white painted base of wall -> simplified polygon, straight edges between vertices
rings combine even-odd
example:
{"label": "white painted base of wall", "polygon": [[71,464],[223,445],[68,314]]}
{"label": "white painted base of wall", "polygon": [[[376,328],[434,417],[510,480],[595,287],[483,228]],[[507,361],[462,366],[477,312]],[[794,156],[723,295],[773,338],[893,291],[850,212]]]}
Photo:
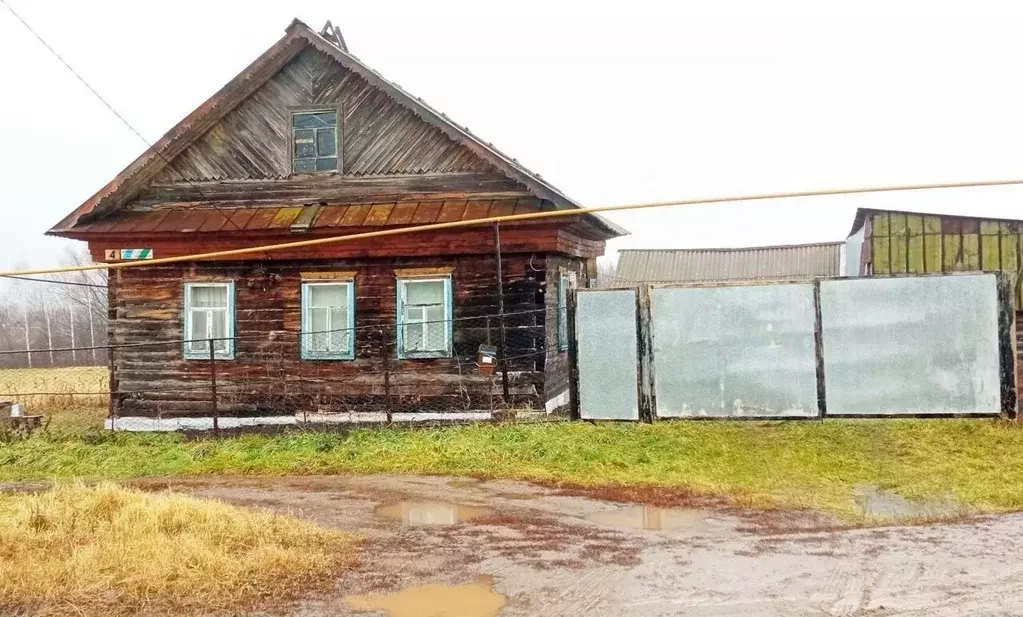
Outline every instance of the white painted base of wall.
{"label": "white painted base of wall", "polygon": [[[302,413],[291,416],[231,417],[220,417],[218,423],[219,428],[230,429],[245,427],[266,426],[333,424],[373,424],[386,422],[387,416],[382,412],[349,412],[347,413]],[[213,430],[213,417],[152,418],[148,417],[119,417],[114,420],[105,419],[105,428],[109,430],[136,432],[164,432],[186,430]],[[392,422],[401,423],[488,421],[493,418],[488,410],[483,412],[450,412],[396,413],[392,414]]]}
{"label": "white painted base of wall", "polygon": [[568,405],[570,402],[570,392],[567,390],[545,402],[545,411],[549,414],[561,407]]}

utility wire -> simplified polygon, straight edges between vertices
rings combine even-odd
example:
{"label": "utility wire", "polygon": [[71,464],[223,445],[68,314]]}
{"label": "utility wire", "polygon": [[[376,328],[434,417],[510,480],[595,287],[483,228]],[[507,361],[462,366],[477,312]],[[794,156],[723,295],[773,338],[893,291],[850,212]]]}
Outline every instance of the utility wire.
{"label": "utility wire", "polygon": [[[160,152],[136,129],[91,85],[35,30],[8,4],[7,0],[0,0],[0,4],[4,5],[20,23],[55,57],[102,103],[155,154],[165,162],[167,166],[187,183],[205,200],[210,200],[196,184],[184,176],[184,174],[175,168],[171,161]],[[215,206],[212,207],[220,213],[225,216],[226,220],[234,226],[237,230],[242,231],[240,227],[230,219],[230,214],[225,213]]]}
{"label": "utility wire", "polygon": [[74,286],[106,289],[108,286],[104,284],[87,283],[83,282],[65,281],[38,278],[13,275],[2,275],[3,278],[7,278],[17,280],[56,284]]}
{"label": "utility wire", "polygon": [[74,266],[58,268],[0,272],[0,276],[17,275],[21,276],[107,269],[112,270],[134,267],[148,267],[156,265],[294,249],[336,243],[422,232],[443,230],[500,223],[557,218],[605,212],[644,209],[672,206],[698,205],[820,196],[958,188],[1023,185],[1023,179],[908,185],[898,185],[755,194],[611,205],[529,213],[423,225],[273,244],[155,259]]}

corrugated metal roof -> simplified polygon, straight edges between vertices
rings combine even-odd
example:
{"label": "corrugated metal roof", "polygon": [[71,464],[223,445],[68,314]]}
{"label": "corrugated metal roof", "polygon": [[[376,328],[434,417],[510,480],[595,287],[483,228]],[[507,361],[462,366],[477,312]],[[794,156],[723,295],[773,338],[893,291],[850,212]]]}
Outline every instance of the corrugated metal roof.
{"label": "corrugated metal roof", "polygon": [[616,274],[617,281],[621,283],[644,282],[675,282],[743,280],[837,276],[841,274],[841,242],[815,244],[759,247],[702,249],[626,250],[620,251]]}
{"label": "corrugated metal roof", "polygon": [[[278,232],[288,230],[299,232],[349,227],[380,227],[400,225],[417,225],[472,220],[497,216],[541,211],[541,201],[535,198],[513,199],[431,200],[376,203],[314,205],[302,206],[289,205],[243,204],[224,202],[178,202],[163,204],[117,216],[111,216],[78,226],[83,232],[116,234],[150,232],[160,233],[238,231],[254,232],[263,231]],[[302,221],[303,212],[309,221]],[[293,228],[301,220],[303,224]]]}

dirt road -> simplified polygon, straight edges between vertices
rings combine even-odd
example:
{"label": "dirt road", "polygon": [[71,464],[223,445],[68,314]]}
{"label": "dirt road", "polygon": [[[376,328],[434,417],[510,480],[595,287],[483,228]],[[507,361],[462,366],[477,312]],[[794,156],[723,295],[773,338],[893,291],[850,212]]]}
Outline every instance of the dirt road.
{"label": "dirt road", "polygon": [[[587,617],[871,615],[900,616],[1023,615],[1023,513],[953,524],[832,531],[792,531],[792,527],[820,524],[795,517],[774,519],[765,525],[754,514],[717,510],[661,510],[562,494],[549,489],[507,481],[480,482],[443,478],[378,476],[202,479],[172,482],[172,488],[241,505],[269,507],[363,534],[369,539],[361,568],[340,582],[335,594],[303,603],[291,612],[302,617],[364,615],[467,617]],[[457,605],[458,612],[438,612]]]}

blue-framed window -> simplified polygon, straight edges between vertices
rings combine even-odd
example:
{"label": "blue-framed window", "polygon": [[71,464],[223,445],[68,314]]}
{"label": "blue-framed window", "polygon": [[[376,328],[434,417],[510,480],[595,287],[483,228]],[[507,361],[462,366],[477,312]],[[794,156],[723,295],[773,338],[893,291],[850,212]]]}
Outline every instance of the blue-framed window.
{"label": "blue-framed window", "polygon": [[338,123],[337,110],[325,110],[321,111],[299,112],[292,113],[292,137],[293,173],[335,172],[339,170],[339,144],[337,127]]}
{"label": "blue-framed window", "polygon": [[566,272],[560,272],[558,280],[557,299],[557,326],[558,348],[561,352],[568,349],[568,310],[567,301],[570,290],[574,287],[575,281],[575,277],[574,273]]}
{"label": "blue-framed window", "polygon": [[235,290],[233,281],[226,282],[206,282],[186,283],[184,289],[184,355],[185,359],[210,359],[209,341],[213,338],[214,354],[217,359],[234,359],[235,347],[233,338],[235,334],[234,319],[234,302]]}
{"label": "blue-framed window", "polygon": [[453,346],[452,328],[453,300],[451,275],[441,277],[419,278],[397,278],[397,285],[397,348],[398,358],[436,358],[452,356]]}
{"label": "blue-framed window", "polygon": [[355,291],[353,281],[302,282],[301,295],[302,314],[301,325],[301,354],[303,359],[322,360],[354,360]]}

